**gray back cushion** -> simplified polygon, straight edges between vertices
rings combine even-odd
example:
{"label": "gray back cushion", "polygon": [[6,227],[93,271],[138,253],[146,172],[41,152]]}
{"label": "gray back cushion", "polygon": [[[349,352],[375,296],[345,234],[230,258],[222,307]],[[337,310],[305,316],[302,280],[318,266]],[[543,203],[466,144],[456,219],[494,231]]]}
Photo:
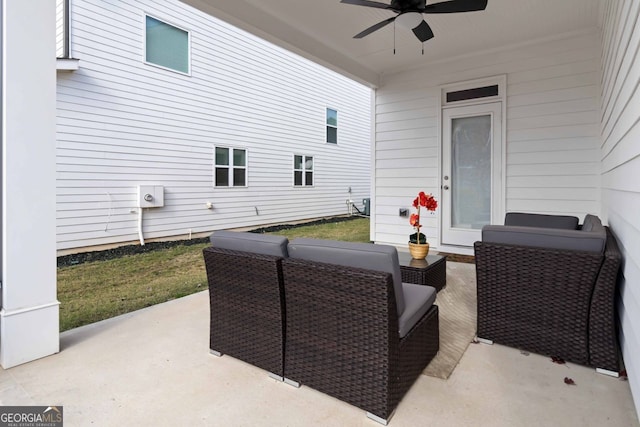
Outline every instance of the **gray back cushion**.
{"label": "gray back cushion", "polygon": [[578,229],[578,218],[573,216],[553,215],[523,213],[511,212],[506,214],[505,219],[505,226],[522,226],[546,228],[550,228],[574,230]]}
{"label": "gray back cushion", "polygon": [[595,231],[569,230],[546,228],[491,225],[482,228],[482,241],[485,242],[527,246],[544,248],[549,249],[578,250],[603,253],[606,240],[606,233],[603,226],[602,232]]}
{"label": "gray back cushion", "polygon": [[586,232],[604,230],[604,226],[603,226],[599,217],[590,214],[586,214],[581,230]]}
{"label": "gray back cushion", "polygon": [[401,316],[405,309],[405,303],[403,293],[401,274],[397,251],[395,247],[386,245],[377,245],[366,243],[356,243],[304,238],[297,238],[290,242],[288,251],[291,258],[301,259],[344,266],[391,273],[393,278],[394,290],[397,306],[398,316]]}
{"label": "gray back cushion", "polygon": [[288,240],[286,237],[245,232],[237,232],[222,230],[213,233],[210,238],[212,246],[225,249],[255,253],[259,254],[276,256],[286,258],[287,256],[287,248]]}

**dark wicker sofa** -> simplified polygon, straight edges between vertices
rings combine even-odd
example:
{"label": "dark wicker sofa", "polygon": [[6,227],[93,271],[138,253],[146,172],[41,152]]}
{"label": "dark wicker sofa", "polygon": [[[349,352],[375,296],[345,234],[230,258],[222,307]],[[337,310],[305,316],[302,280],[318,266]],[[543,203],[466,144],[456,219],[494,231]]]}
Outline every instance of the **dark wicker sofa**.
{"label": "dark wicker sofa", "polygon": [[293,385],[303,384],[364,409],[369,417],[385,425],[403,396],[439,350],[439,329],[438,308],[434,303],[437,293],[433,287],[402,283],[396,248],[383,245],[359,244],[313,239],[297,239],[289,244],[286,238],[248,233],[217,231],[211,237],[212,246],[203,250],[209,286],[210,302],[210,347],[213,355],[227,354],[269,371],[276,377]]}
{"label": "dark wicker sofa", "polygon": [[540,215],[517,214],[518,218],[507,216],[506,226],[488,226],[483,229],[483,240],[475,243],[478,307],[477,334],[479,338],[601,369],[605,373],[616,375],[620,370],[620,361],[615,304],[617,281],[621,256],[614,234],[595,217],[588,215],[583,226],[572,229],[561,220],[549,228],[543,227],[545,219]]}
{"label": "dark wicker sofa", "polygon": [[385,425],[403,396],[439,350],[439,330],[438,307],[433,305],[436,295],[435,288],[402,283],[396,249],[389,246],[326,241],[313,239],[295,239],[289,245],[289,257],[283,261],[283,268],[286,303],[285,376],[289,381],[303,384],[364,409],[369,417]]}
{"label": "dark wicker sofa", "polygon": [[209,288],[210,306],[210,348],[212,353],[219,356],[226,354],[266,370],[279,379],[283,378],[284,324],[284,300],[282,272],[282,261],[287,255],[287,239],[283,237],[240,232],[218,231],[211,236],[212,245],[203,250]]}

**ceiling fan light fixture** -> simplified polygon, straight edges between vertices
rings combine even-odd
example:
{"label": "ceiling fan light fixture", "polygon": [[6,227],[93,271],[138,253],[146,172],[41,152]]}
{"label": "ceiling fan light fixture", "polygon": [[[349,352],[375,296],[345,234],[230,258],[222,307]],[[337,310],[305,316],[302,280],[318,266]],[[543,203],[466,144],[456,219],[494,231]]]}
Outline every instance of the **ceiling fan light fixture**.
{"label": "ceiling fan light fixture", "polygon": [[408,29],[413,29],[417,27],[423,21],[423,17],[421,13],[417,12],[406,12],[400,14],[396,19],[396,23],[402,27]]}

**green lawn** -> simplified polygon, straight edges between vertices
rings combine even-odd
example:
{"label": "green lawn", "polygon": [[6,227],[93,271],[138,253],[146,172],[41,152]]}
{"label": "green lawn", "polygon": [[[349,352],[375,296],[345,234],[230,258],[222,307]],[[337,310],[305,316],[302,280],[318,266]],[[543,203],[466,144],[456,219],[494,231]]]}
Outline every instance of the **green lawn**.
{"label": "green lawn", "polygon": [[[112,317],[207,289],[202,250],[207,244],[186,246],[181,245],[170,248],[103,261],[95,261],[67,267],[59,267],[57,273],[58,298],[60,302],[60,327],[62,331]],[[358,242],[369,242],[369,219],[362,218],[348,221],[308,226],[302,226],[272,233],[286,236],[290,239],[297,237],[307,237]]]}

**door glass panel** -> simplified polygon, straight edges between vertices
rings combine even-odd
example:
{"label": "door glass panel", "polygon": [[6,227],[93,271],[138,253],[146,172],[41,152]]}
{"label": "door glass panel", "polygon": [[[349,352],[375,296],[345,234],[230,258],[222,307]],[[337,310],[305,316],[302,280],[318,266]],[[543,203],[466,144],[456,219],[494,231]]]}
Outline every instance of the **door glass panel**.
{"label": "door glass panel", "polygon": [[490,223],[491,209],[491,149],[492,145],[491,136],[491,115],[459,118],[452,119],[451,140],[452,145],[451,208],[451,224],[452,228],[473,229],[479,229]]}

